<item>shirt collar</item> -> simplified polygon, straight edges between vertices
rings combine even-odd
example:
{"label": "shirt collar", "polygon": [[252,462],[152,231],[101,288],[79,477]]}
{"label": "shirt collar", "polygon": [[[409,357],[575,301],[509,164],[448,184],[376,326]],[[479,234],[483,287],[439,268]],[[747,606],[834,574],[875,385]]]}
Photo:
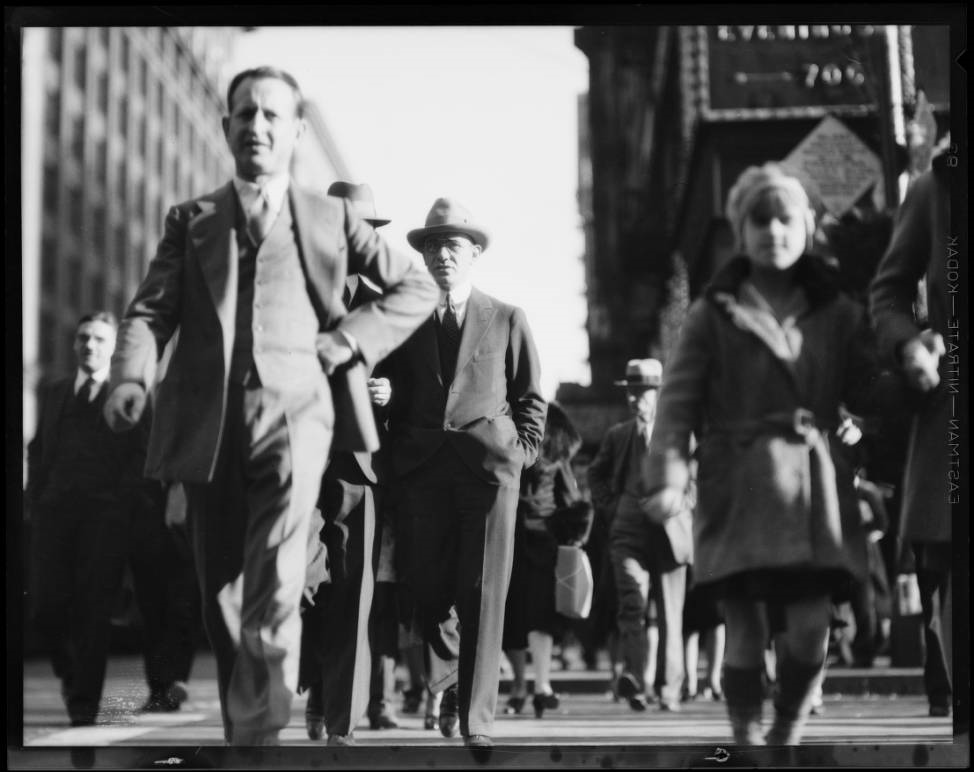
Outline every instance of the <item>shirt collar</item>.
{"label": "shirt collar", "polygon": [[77,394],[87,379],[91,377],[95,382],[96,387],[100,387],[108,378],[109,372],[109,366],[94,372],[90,376],[82,370],[78,370],[75,378],[73,392]]}
{"label": "shirt collar", "polygon": [[281,210],[289,185],[290,177],[286,174],[268,178],[262,185],[245,180],[238,176],[234,177],[233,184],[244,207],[245,211],[249,211],[252,207],[262,189],[266,191],[272,213],[277,213]]}
{"label": "shirt collar", "polygon": [[[449,292],[450,297],[453,301],[455,309],[459,310],[459,307],[465,305],[472,291],[472,283],[468,282],[458,286]],[[439,307],[445,309],[447,302],[447,292],[441,290],[440,296]]]}

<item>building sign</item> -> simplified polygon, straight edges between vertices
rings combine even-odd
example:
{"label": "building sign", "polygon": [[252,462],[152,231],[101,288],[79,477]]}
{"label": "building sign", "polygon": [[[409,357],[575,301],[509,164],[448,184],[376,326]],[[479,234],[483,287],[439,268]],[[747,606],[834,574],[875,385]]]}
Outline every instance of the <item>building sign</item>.
{"label": "building sign", "polygon": [[846,213],[863,194],[882,179],[882,164],[876,154],[839,120],[827,115],[783,161],[801,180],[813,201],[818,201],[830,213],[837,218]]}
{"label": "building sign", "polygon": [[867,25],[713,25],[697,28],[700,74],[699,82],[702,113],[705,118],[715,118],[820,115],[827,111],[863,114],[874,109],[879,75],[869,67],[883,28]]}

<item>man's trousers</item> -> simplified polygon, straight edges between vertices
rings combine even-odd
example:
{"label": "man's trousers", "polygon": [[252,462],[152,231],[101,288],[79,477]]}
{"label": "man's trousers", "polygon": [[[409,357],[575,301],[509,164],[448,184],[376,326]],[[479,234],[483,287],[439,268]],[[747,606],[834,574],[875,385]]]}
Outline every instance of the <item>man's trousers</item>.
{"label": "man's trousers", "polygon": [[[505,603],[512,568],[514,531],[518,489],[489,484],[477,476],[445,445],[426,463],[400,480],[396,488],[398,515],[408,520],[407,581],[416,603],[425,639],[435,646],[442,638],[439,625],[450,617],[450,607],[454,605],[459,619],[458,686],[460,734],[491,734],[498,695],[499,672]],[[439,651],[440,657],[453,652]]]}
{"label": "man's trousers", "polygon": [[305,581],[308,533],[331,440],[332,406],[326,383],[314,381],[299,393],[282,394],[267,388],[245,388],[231,383],[220,451],[214,476],[209,484],[186,484],[187,504],[206,630],[216,657],[218,682],[226,739],[233,745],[277,744],[279,731],[289,723],[293,698],[297,689],[301,631],[300,604]]}

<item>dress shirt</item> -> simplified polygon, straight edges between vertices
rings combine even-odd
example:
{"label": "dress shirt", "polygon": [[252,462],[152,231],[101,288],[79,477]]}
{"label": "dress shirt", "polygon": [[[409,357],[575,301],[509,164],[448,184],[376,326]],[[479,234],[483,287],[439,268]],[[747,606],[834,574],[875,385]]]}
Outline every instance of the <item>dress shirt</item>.
{"label": "dress shirt", "polygon": [[91,392],[89,401],[94,400],[98,394],[102,386],[107,380],[109,373],[109,368],[107,367],[94,372],[89,375],[82,370],[78,370],[74,381],[73,394],[77,395],[87,379],[90,377],[94,382]]}
{"label": "dress shirt", "polygon": [[267,179],[263,185],[244,180],[238,176],[234,178],[233,183],[242,205],[245,214],[249,215],[254,210],[262,189],[266,194],[272,219],[280,213],[289,185],[289,176],[285,174]]}
{"label": "dress shirt", "polygon": [[645,421],[640,417],[637,416],[637,428],[639,435],[648,448],[653,426],[653,425]]}
{"label": "dress shirt", "polygon": [[440,301],[436,311],[438,321],[442,322],[448,306],[448,295],[452,301],[457,320],[458,327],[462,327],[465,316],[466,307],[472,290],[472,283],[466,283],[455,288],[449,292],[441,291]]}

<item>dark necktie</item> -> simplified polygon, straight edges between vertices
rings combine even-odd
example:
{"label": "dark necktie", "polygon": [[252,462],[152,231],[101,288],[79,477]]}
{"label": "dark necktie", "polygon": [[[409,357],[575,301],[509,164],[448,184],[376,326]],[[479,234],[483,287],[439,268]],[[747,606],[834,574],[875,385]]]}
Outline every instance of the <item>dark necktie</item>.
{"label": "dark necktie", "polygon": [[82,385],[77,394],[76,399],[79,405],[86,407],[91,403],[91,397],[95,383],[94,378],[88,377]]}
{"label": "dark necktie", "polygon": [[265,189],[261,189],[254,204],[249,213],[247,226],[250,236],[257,245],[261,244],[271,230],[274,220],[267,192]]}
{"label": "dark necktie", "polygon": [[443,316],[442,323],[442,327],[446,342],[455,350],[459,348],[460,330],[455,309],[451,298],[448,297],[447,308]]}

